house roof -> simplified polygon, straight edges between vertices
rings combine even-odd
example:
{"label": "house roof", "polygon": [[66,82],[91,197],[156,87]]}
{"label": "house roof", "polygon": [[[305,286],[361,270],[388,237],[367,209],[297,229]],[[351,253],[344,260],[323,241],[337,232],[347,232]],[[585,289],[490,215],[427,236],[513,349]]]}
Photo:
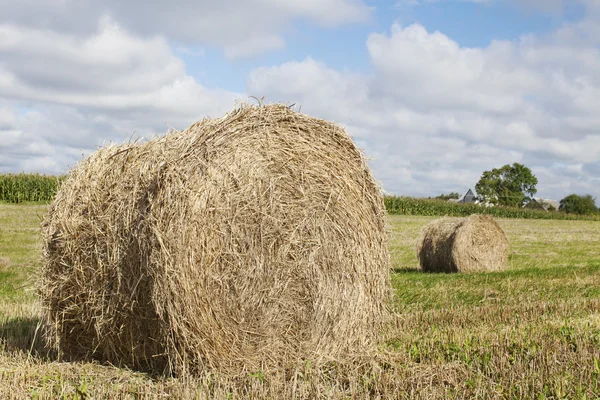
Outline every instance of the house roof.
{"label": "house roof", "polygon": [[464,201],[466,197],[470,195],[470,196],[475,197],[475,195],[471,189],[468,189],[466,193],[462,196],[456,201],[460,202]]}
{"label": "house roof", "polygon": [[552,199],[538,198],[533,198],[533,200],[541,204],[546,204],[550,205],[556,209],[558,209],[560,205],[560,202],[556,200]]}

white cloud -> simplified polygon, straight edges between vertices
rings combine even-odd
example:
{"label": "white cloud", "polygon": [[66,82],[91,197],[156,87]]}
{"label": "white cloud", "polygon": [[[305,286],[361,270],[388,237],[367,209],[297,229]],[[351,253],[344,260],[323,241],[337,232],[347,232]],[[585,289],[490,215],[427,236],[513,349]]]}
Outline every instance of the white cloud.
{"label": "white cloud", "polygon": [[[335,69],[311,57],[255,69],[247,76],[247,95],[302,105],[301,111],[341,123],[369,155],[376,176],[390,192],[426,196],[472,188],[483,170],[518,161],[532,167],[539,179],[540,196],[559,198],[570,192],[600,194],[600,115],[596,111],[600,106],[599,0],[584,0],[589,16],[545,36],[529,35],[515,41],[495,41],[483,48],[465,48],[440,32],[429,32],[422,25],[401,26],[394,23],[389,32],[375,33],[365,39],[372,68],[370,74]],[[187,73],[185,63],[177,54],[202,53],[204,46],[220,46],[231,60],[285,47],[284,33],[297,18],[329,27],[369,19],[370,9],[356,0],[294,1],[257,0],[253,2],[183,2],[179,8],[162,1],[142,9],[134,2],[103,2],[59,0],[44,3],[28,0],[21,6],[32,6],[26,14],[14,2],[0,1],[0,172],[19,170],[60,173],[103,142],[165,131],[169,125],[179,129],[204,116],[219,116],[230,109],[241,94],[204,87]]]}
{"label": "white cloud", "polygon": [[185,74],[185,65],[181,60],[173,56],[169,47],[163,39],[156,38],[145,40],[135,38],[107,20],[100,27],[97,34],[81,39],[49,31],[44,31],[8,25],[0,25],[0,52],[3,62],[0,70],[4,77],[4,85],[0,86],[0,93],[6,96],[31,98],[69,103],[100,103],[106,100],[114,103],[114,95],[122,94],[123,98],[146,94],[172,82]]}
{"label": "white cloud", "polygon": [[174,54],[164,39],[157,37],[144,39],[134,36],[109,20],[104,20],[100,25],[97,33],[89,37],[77,38],[69,35],[11,25],[0,25],[0,53],[3,61],[0,65],[0,96],[7,98],[95,108],[106,110],[121,110],[147,108],[160,109],[187,115],[196,107],[206,110],[212,104],[218,105],[209,111],[222,110],[222,104],[231,100],[233,94],[205,89],[186,73],[184,62]]}
{"label": "white cloud", "polygon": [[536,75],[514,62],[514,47],[508,42],[494,42],[486,49],[462,48],[455,42],[440,32],[428,33],[422,25],[415,24],[404,28],[394,23],[390,35],[382,34],[374,34],[369,37],[367,44],[373,65],[377,68],[382,82],[381,90],[385,95],[413,103],[455,108],[459,106],[483,111],[509,113],[522,107],[522,94],[535,89],[541,83]]}
{"label": "white cloud", "polygon": [[[352,123],[356,116],[360,114],[362,119],[372,118],[372,123],[377,125],[377,121],[380,116],[375,108],[370,107],[367,103],[369,99],[369,78],[349,72],[338,72],[310,58],[300,62],[288,62],[279,66],[257,68],[250,73],[247,83],[247,90],[250,95],[260,97],[264,94],[275,96],[283,102],[287,100],[304,103],[305,98],[310,100],[306,105],[311,110],[327,110],[329,117],[339,122]],[[369,111],[360,109],[368,106]]]}
{"label": "white cloud", "polygon": [[172,51],[165,39],[159,37],[143,38],[133,35],[110,20],[104,18],[95,34],[79,38],[68,34],[0,23],[0,134],[2,138],[2,157],[0,161],[0,172],[10,169],[62,173],[85,153],[110,140],[120,142],[132,136],[148,136],[166,131],[169,126],[181,129],[208,115],[217,116],[231,109],[239,94],[204,87],[186,73],[185,64]]}
{"label": "white cloud", "polygon": [[11,110],[3,108],[0,108],[0,131],[5,131],[11,128],[14,124],[16,120],[16,116],[15,115]]}
{"label": "white cloud", "polygon": [[0,22],[7,22],[71,34],[88,35],[93,33],[98,20],[108,17],[132,33],[147,36],[160,35],[185,44],[215,45],[226,49],[226,54],[231,57],[242,57],[269,50],[280,49],[284,42],[283,34],[299,19],[328,27],[367,21],[373,11],[360,0],[233,0],[211,1],[207,0],[170,2],[165,0],[127,1],[109,0],[100,2],[91,0],[24,0],[17,2],[10,0],[0,0]]}
{"label": "white cloud", "polygon": [[[483,4],[491,4],[503,2],[511,3],[515,6],[527,11],[539,11],[552,13],[556,13],[560,12],[564,9],[568,2],[575,3],[585,2],[586,0],[398,0],[396,3],[397,6],[415,6],[445,2],[457,2]],[[590,1],[596,1],[594,0],[588,0]]]}
{"label": "white cloud", "polygon": [[252,36],[246,38],[238,43],[227,44],[224,48],[224,53],[227,58],[232,59],[245,58],[257,54],[273,50],[278,50],[285,47],[285,40],[279,35],[274,34],[270,35],[264,35]]}
{"label": "white cloud", "polygon": [[578,3],[582,3],[587,0],[507,0],[512,4],[521,9],[528,12],[538,12],[540,11],[546,13],[555,14],[560,13],[564,10],[568,3],[574,4]]}
{"label": "white cloud", "polygon": [[[547,197],[559,197],[570,192],[590,192],[600,198],[599,180],[590,171],[600,167],[600,120],[596,111],[600,105],[600,52],[584,40],[578,41],[578,46],[566,45],[558,33],[547,37],[530,36],[514,42],[495,41],[485,48],[463,48],[442,33],[426,31],[420,24],[404,27],[395,24],[389,33],[370,35],[367,44],[374,71],[370,76],[337,71],[310,58],[300,62],[290,62],[274,67],[257,69],[249,76],[248,87],[254,95],[300,103],[306,112],[341,122],[373,158],[372,167],[389,192],[434,196],[437,192],[463,190],[474,185],[484,170],[514,162],[524,162],[540,175],[539,193]],[[577,170],[578,180],[570,177]]]}
{"label": "white cloud", "polygon": [[492,3],[498,0],[399,0],[394,4],[398,7],[412,7],[417,6],[428,5],[445,2],[450,2],[469,3],[484,4],[488,4]]}

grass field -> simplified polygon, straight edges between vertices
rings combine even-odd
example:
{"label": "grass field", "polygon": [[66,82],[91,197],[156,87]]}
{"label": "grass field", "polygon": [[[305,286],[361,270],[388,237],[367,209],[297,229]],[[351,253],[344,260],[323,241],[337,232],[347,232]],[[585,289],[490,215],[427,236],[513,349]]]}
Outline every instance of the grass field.
{"label": "grass field", "polygon": [[600,221],[570,221],[499,219],[511,242],[510,270],[504,272],[466,275],[424,274],[417,271],[415,241],[421,228],[431,217],[389,216],[390,246],[394,269],[392,280],[396,291],[394,320],[385,332],[378,356],[360,357],[352,361],[311,363],[304,361],[284,372],[259,371],[237,378],[222,379],[208,372],[204,377],[180,379],[160,378],[93,363],[61,363],[43,348],[37,326],[39,312],[32,286],[40,253],[38,237],[39,221],[47,206],[0,204],[0,398],[274,398],[486,398],[585,399],[600,398]]}

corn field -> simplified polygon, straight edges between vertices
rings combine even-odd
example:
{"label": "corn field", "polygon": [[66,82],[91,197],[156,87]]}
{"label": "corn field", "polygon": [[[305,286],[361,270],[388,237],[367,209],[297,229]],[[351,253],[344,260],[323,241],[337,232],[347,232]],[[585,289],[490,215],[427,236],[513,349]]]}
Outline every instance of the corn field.
{"label": "corn field", "polygon": [[[536,210],[512,207],[486,207],[475,204],[459,204],[442,200],[417,198],[397,196],[385,196],[384,201],[387,212],[391,214],[425,216],[468,216],[472,214],[488,214],[495,217],[506,218],[580,220],[600,220],[600,215],[587,215],[567,214],[563,212]],[[47,202],[52,201],[61,182],[65,179],[66,175],[59,176],[21,173],[0,175],[0,201],[13,203],[32,202]]]}
{"label": "corn field", "polygon": [[13,203],[32,202],[47,202],[53,200],[59,186],[64,179],[64,176],[58,176],[35,174],[29,174],[22,173],[18,174],[10,174],[0,175],[0,201]]}
{"label": "corn field", "polygon": [[537,210],[513,207],[487,207],[474,204],[462,204],[454,203],[442,200],[430,199],[423,199],[407,197],[386,196],[384,200],[387,212],[391,214],[408,215],[433,216],[454,216],[459,217],[468,216],[472,214],[488,214],[495,217],[506,218],[538,219],[587,220],[600,220],[600,215],[583,215],[569,214],[562,212]]}

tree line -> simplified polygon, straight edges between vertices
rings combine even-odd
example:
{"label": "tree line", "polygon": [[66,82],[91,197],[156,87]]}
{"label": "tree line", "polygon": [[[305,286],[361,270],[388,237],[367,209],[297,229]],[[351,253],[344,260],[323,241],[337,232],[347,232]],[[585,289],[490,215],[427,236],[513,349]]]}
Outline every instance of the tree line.
{"label": "tree line", "polygon": [[[538,180],[529,168],[522,164],[515,163],[507,164],[499,168],[495,168],[489,171],[484,171],[475,187],[479,201],[494,206],[517,207],[523,207],[535,209],[547,209],[548,205],[541,204],[533,198],[537,191]],[[573,193],[560,200],[559,210],[568,213],[583,215],[592,214],[600,212],[595,203],[595,198],[589,194],[582,195]],[[447,200],[453,198],[459,198],[458,193],[438,196],[437,199]]]}

